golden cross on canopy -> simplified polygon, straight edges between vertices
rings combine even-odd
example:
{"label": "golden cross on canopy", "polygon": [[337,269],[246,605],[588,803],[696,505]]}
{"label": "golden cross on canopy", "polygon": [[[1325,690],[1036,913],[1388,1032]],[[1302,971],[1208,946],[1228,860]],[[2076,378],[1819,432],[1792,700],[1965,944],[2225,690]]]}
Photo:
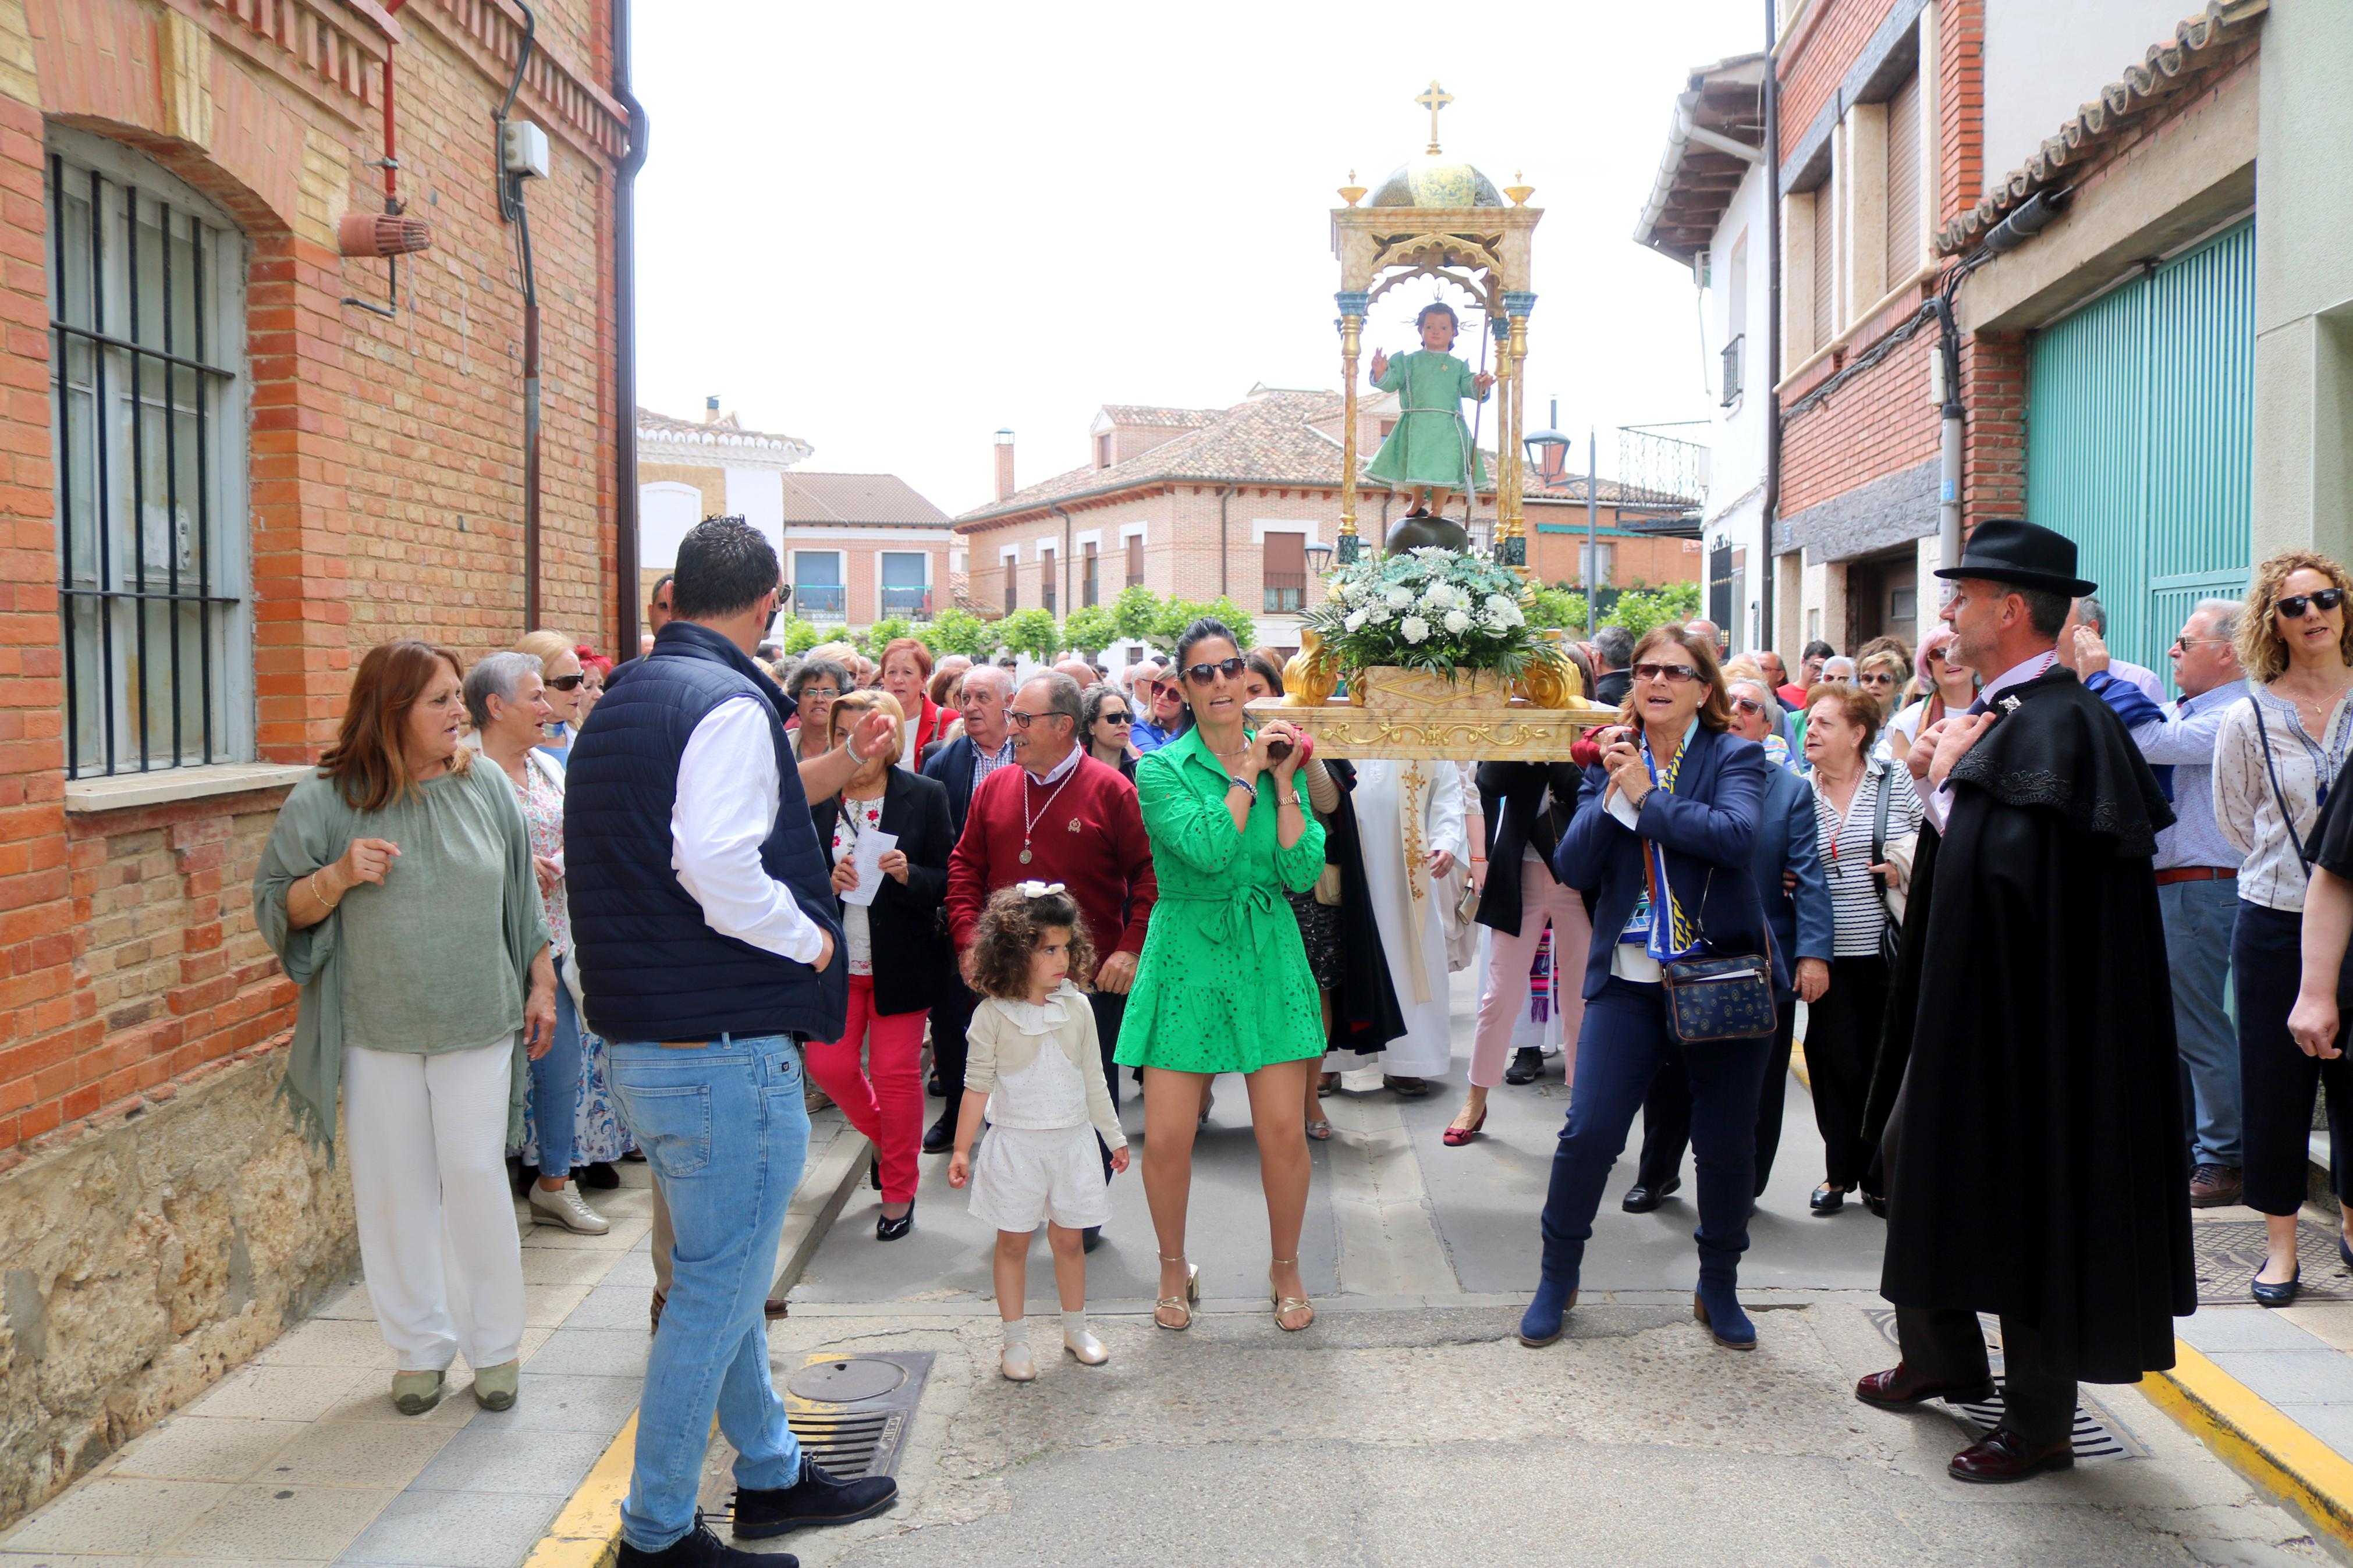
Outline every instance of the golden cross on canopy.
{"label": "golden cross on canopy", "polygon": [[1428,108],[1431,118],[1431,133],[1428,153],[1434,154],[1439,153],[1438,118],[1440,110],[1453,100],[1453,96],[1446,92],[1434,79],[1425,92],[1413,100]]}

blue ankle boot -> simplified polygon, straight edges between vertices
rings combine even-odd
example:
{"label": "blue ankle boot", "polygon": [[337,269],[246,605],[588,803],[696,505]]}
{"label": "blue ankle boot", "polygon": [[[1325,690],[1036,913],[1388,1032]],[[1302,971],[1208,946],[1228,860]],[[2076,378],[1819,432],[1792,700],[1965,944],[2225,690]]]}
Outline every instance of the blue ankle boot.
{"label": "blue ankle boot", "polygon": [[1531,1303],[1524,1314],[1518,1331],[1521,1344],[1532,1348],[1541,1348],[1556,1342],[1563,1334],[1565,1315],[1575,1304],[1579,1291],[1575,1277],[1567,1279],[1543,1279]]}
{"label": "blue ankle boot", "polygon": [[1732,1350],[1746,1352],[1756,1349],[1756,1329],[1737,1300],[1733,1269],[1713,1269],[1704,1265],[1694,1300],[1694,1317],[1710,1330],[1717,1343]]}

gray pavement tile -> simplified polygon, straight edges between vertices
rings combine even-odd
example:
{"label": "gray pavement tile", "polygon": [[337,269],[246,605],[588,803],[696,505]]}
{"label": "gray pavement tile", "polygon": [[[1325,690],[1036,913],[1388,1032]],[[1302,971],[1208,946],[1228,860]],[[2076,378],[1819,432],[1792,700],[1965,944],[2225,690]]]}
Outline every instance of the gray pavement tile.
{"label": "gray pavement tile", "polygon": [[473,1423],[490,1428],[514,1431],[573,1431],[602,1433],[609,1441],[636,1408],[642,1385],[640,1378],[543,1374],[527,1366],[522,1373],[516,1405],[503,1413],[476,1411]]}
{"label": "gray pavement tile", "polygon": [[586,1292],[560,1326],[568,1330],[600,1329],[633,1331],[649,1341],[649,1314],[651,1293],[649,1287],[616,1284],[608,1282]]}
{"label": "gray pavement tile", "polygon": [[220,1481],[244,1480],[293,1438],[309,1429],[302,1422],[212,1417],[183,1414],[171,1417],[120,1451],[106,1466],[103,1473],[111,1476]]}
{"label": "gray pavement tile", "polygon": [[0,1550],[0,1568],[123,1568],[141,1560],[133,1556],[91,1555],[26,1552],[22,1552]]}
{"label": "gray pavement tile", "polygon": [[651,1289],[656,1279],[649,1248],[641,1245],[614,1263],[612,1267],[599,1277],[596,1282],[607,1286],[628,1286]]}
{"label": "gray pavement tile", "polygon": [[532,1247],[522,1249],[522,1276],[527,1285],[596,1285],[621,1260],[618,1257],[602,1253]]}
{"label": "gray pavement tile", "polygon": [[339,1558],[340,1563],[423,1565],[427,1568],[512,1568],[527,1556],[565,1499],[563,1494],[478,1494],[412,1491],[399,1495]]}
{"label": "gray pavement tile", "polygon": [[640,1325],[624,1329],[558,1329],[523,1363],[531,1370],[543,1374],[642,1378],[652,1337]]}
{"label": "gray pavement tile", "polygon": [[432,1410],[421,1415],[405,1415],[396,1409],[390,1392],[390,1373],[375,1372],[363,1374],[318,1419],[329,1423],[372,1423],[453,1427],[464,1425],[478,1410],[470,1395],[470,1375],[460,1363],[448,1373],[443,1398]]}
{"label": "gray pavement tile", "polygon": [[244,1559],[269,1558],[331,1559],[349,1544],[397,1494],[394,1489],[260,1485],[240,1486],[197,1521],[169,1549],[173,1555]]}
{"label": "gray pavement tile", "polygon": [[2353,1406],[2353,1356],[2325,1349],[2292,1352],[2221,1352],[2211,1357],[2218,1366],[2273,1405],[2339,1405]]}
{"label": "gray pavement tile", "polygon": [[2333,1405],[2294,1405],[2280,1407],[2285,1415],[2343,1458],[2353,1458],[2353,1406]]}
{"label": "gray pavement tile", "polygon": [[389,1389],[389,1373],[328,1366],[276,1366],[248,1365],[229,1374],[190,1407],[196,1415],[219,1417],[245,1417],[304,1421],[316,1420],[346,1397],[356,1385],[364,1383]]}
{"label": "gray pavement tile", "polygon": [[526,1285],[525,1321],[528,1326],[554,1329],[564,1325],[591,1293],[593,1287],[584,1283],[568,1285]]}
{"label": "gray pavement tile", "polygon": [[301,1441],[290,1445],[254,1476],[256,1482],[280,1486],[343,1486],[396,1489],[406,1486],[463,1427],[415,1420],[405,1424],[380,1422],[319,1423],[310,1427]]}
{"label": "gray pavement tile", "polygon": [[2202,1307],[2195,1314],[2177,1321],[2176,1332],[2179,1338],[2208,1356],[2223,1352],[2306,1352],[2328,1350],[2326,1342],[2274,1310],[2252,1304],[2245,1307]]}
{"label": "gray pavement tile", "polygon": [[227,1498],[234,1489],[230,1485],[175,1479],[97,1479],[76,1487],[50,1501],[0,1542],[11,1552],[57,1552],[142,1557],[156,1553],[189,1526],[190,1521]]}
{"label": "gray pavement tile", "polygon": [[314,1318],[300,1323],[280,1335],[254,1358],[254,1364],[268,1366],[302,1366],[381,1370],[388,1375],[397,1365],[396,1357],[374,1320]]}
{"label": "gray pavement tile", "polygon": [[364,1281],[356,1281],[332,1297],[311,1313],[311,1319],[374,1321],[375,1315],[371,1299]]}
{"label": "gray pavement tile", "polygon": [[487,1422],[477,1422],[457,1435],[409,1485],[411,1490],[487,1493],[571,1493],[610,1444],[611,1433],[541,1431],[524,1440]]}

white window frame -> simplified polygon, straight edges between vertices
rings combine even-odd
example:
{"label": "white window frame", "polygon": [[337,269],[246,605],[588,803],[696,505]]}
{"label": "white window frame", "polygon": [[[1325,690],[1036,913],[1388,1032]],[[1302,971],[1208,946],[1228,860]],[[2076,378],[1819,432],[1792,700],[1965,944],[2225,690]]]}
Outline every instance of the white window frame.
{"label": "white window frame", "polygon": [[[891,586],[885,580],[884,560],[893,556],[913,556],[923,563],[923,575],[919,586],[928,595],[935,589],[933,572],[933,553],[926,550],[907,550],[878,549],[875,552],[875,596],[877,619],[887,618],[891,613],[884,603],[884,595]],[[907,584],[897,584],[903,589]]]}
{"label": "white window frame", "polygon": [[[831,584],[812,583],[808,586],[839,587],[842,595],[842,604],[838,624],[849,625],[849,552],[839,549],[795,547],[789,550],[787,562],[788,582],[794,591],[790,610],[797,618],[815,624],[820,624],[818,618],[806,614],[800,596],[801,582],[798,573],[798,561],[804,557],[830,556],[836,561],[837,582]],[[836,624],[829,616],[822,624]]]}

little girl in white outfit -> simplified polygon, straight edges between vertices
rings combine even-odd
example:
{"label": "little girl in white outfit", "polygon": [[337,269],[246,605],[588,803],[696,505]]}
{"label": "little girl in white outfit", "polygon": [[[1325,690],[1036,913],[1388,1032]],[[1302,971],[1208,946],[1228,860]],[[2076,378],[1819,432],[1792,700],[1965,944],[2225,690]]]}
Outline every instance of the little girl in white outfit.
{"label": "little girl in white outfit", "polygon": [[[997,892],[984,910],[973,943],[972,988],[982,995],[969,1024],[967,1069],[948,1177],[952,1186],[973,1185],[969,1212],[997,1229],[993,1275],[1004,1328],[1003,1376],[1027,1382],[1038,1375],[1026,1326],[1026,1268],[1031,1242],[1041,1219],[1046,1223],[1060,1304],[1065,1351],[1083,1364],[1102,1365],[1109,1352],[1085,1327],[1083,1231],[1111,1217],[1096,1135],[1111,1149],[1113,1173],[1126,1170],[1130,1155],[1105,1082],[1092,1006],[1068,975],[1093,972],[1082,917],[1062,884],[1029,881]],[[970,1153],[985,1111],[990,1126],[976,1168]]]}

